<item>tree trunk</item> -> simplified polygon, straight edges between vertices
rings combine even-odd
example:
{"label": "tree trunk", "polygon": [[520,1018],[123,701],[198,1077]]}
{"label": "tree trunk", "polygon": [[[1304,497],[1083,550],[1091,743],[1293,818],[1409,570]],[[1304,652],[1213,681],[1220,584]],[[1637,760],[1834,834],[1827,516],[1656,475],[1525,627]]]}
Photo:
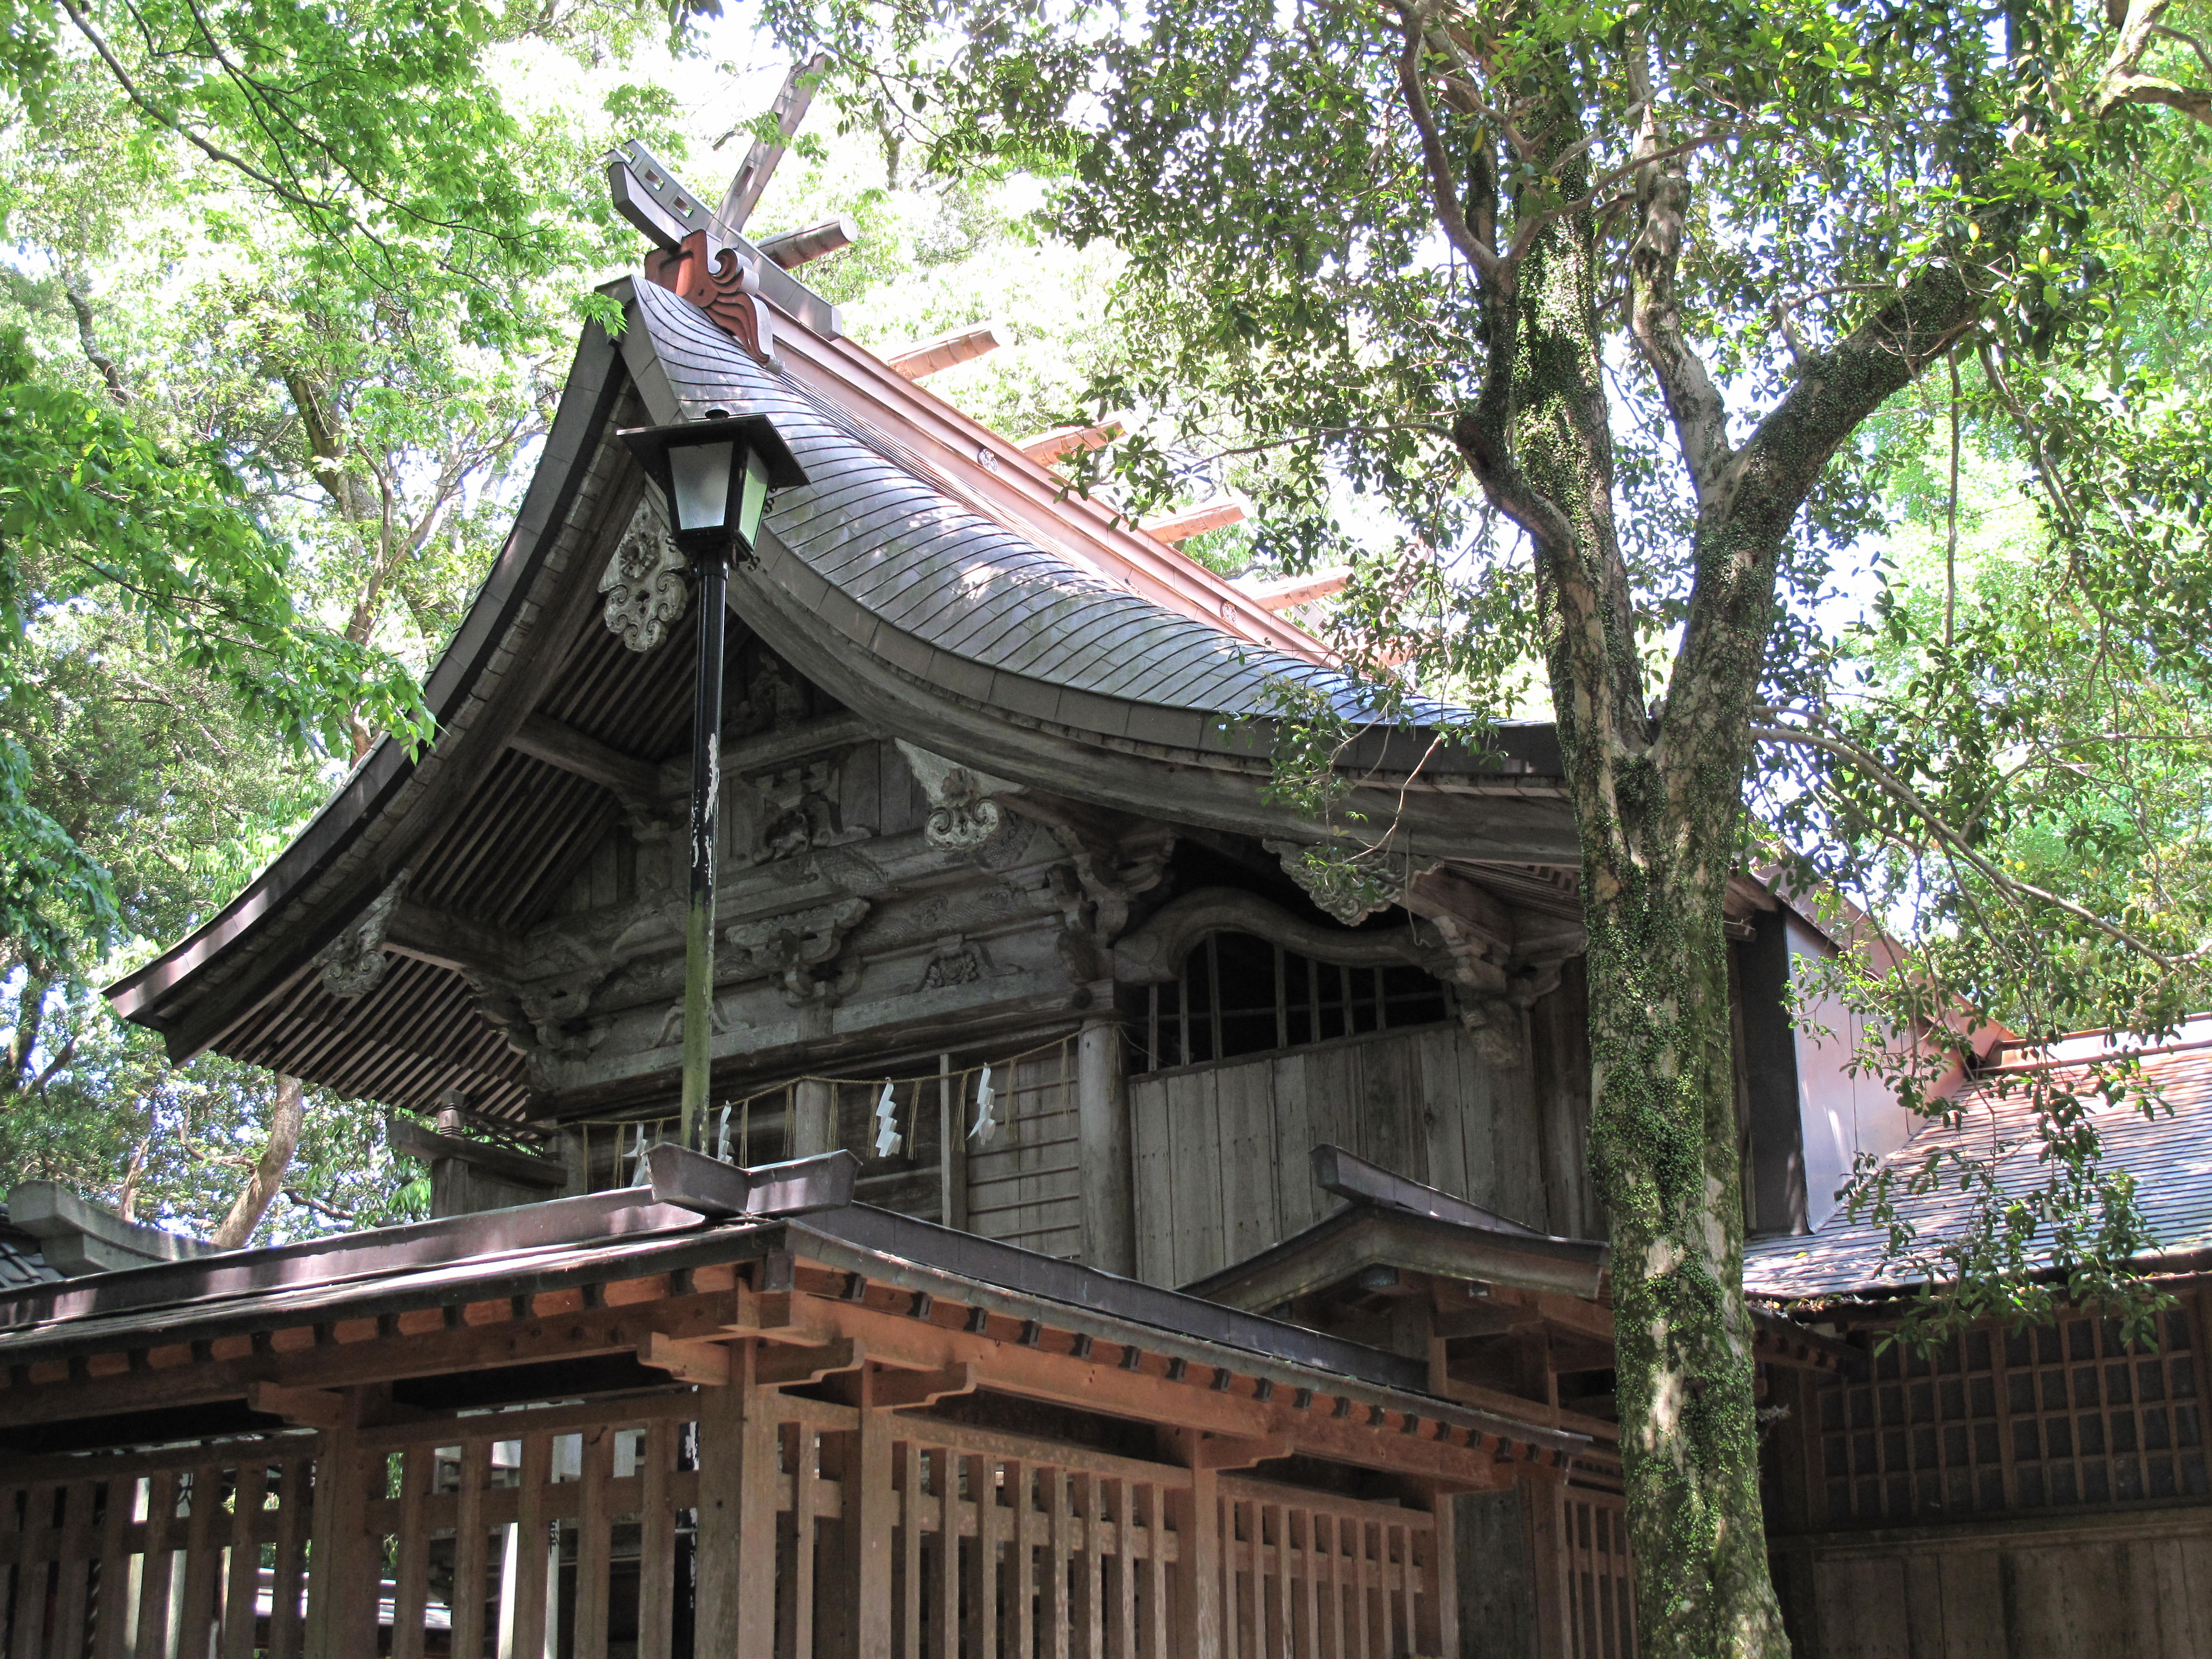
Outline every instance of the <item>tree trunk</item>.
{"label": "tree trunk", "polygon": [[212,1237],[212,1243],[223,1249],[240,1249],[251,1236],[275,1196],[296,1152],[304,1121],[303,1085],[300,1078],[279,1075],[269,1139],[246,1186]]}
{"label": "tree trunk", "polygon": [[[1583,855],[1593,1064],[1592,1169],[1611,1218],[1619,1405],[1642,1652],[1649,1659],[1787,1659],[1789,1646],[1767,1570],[1758,1477],[1753,1364],[1741,1279],[1741,1238],[1723,904],[1739,840],[1748,722],[1771,609],[1777,532],[1756,550],[1726,512],[1701,519],[1695,566],[1707,599],[1725,588],[1721,626],[1692,630],[1663,720],[1647,708],[1632,599],[1613,512],[1614,465],[1596,299],[1602,276],[1597,227],[1588,211],[1566,211],[1528,237],[1516,270],[1484,283],[1486,364],[1481,394],[1455,422],[1454,438],[1492,501],[1527,532],[1534,550],[1555,717]],[[1574,106],[1563,98],[1546,136],[1557,148],[1552,201],[1585,191]],[[1478,161],[1470,220],[1495,222]]]}

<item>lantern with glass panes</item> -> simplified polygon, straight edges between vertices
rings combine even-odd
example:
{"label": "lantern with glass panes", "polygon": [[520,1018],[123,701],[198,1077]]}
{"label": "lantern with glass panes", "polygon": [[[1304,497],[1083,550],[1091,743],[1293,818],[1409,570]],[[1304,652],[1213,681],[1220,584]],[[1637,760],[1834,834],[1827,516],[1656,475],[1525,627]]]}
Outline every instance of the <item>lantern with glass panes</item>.
{"label": "lantern with glass panes", "polygon": [[720,793],[719,777],[728,562],[733,553],[742,564],[753,564],[761,522],[771,493],[805,485],[807,477],[768,416],[712,410],[702,421],[623,432],[623,441],[664,493],[678,549],[690,561],[696,574],[699,617],[690,821],[690,878],[687,914],[680,1132],[684,1145],[697,1148],[707,1117],[711,1066],[711,1009],[714,956],[714,868]]}

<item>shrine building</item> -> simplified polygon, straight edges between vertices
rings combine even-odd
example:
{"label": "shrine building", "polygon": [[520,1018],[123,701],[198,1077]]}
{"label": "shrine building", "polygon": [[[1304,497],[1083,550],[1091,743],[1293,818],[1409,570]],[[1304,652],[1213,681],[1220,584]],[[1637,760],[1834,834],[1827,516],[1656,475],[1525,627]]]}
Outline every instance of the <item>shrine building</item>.
{"label": "shrine building", "polygon": [[[544,455],[496,565],[427,684],[435,742],[378,744],[287,849],[209,923],[108,992],[179,1060],[212,1050],[388,1111],[394,1146],[430,1166],[433,1219],[265,1249],[216,1253],[20,1188],[0,1247],[0,1653],[179,1658],[948,1659],[1620,1659],[1637,1644],[1621,1504],[1604,1221],[1583,1165],[1590,1095],[1575,840],[1550,727],[1508,724],[1470,750],[1455,710],[1419,702],[1390,720],[1285,611],[1316,586],[1226,581],[1176,549],[1214,509],[1146,527],[1068,490],[1053,466],[1096,429],[1008,441],[931,393],[927,376],[988,346],[978,331],[877,356],[796,274],[839,228],[748,239],[761,157],[713,212],[637,145],[608,159],[617,203],[654,245],[642,270],[606,286],[623,328],[585,327]],[[1904,1653],[1865,1602],[1892,1602],[1913,1653],[1968,1654],[1983,1596],[2028,1644],[2066,1623],[1987,1563],[2021,1553],[2203,1565],[2204,1481],[2189,1365],[2203,1329],[2191,1287],[2160,1354],[2103,1353],[2095,1321],[2059,1328],[2081,1365],[2159,1366],[2160,1455],[2136,1403],[2128,1473],[2104,1403],[2096,1458],[2075,1431],[2059,1358],[1991,1332],[1925,1366],[1877,1343],[1893,1296],[1831,1196],[1858,1154],[1899,1155],[1912,1126],[1835,1040],[1790,1021],[1790,987],[1834,946],[1815,917],[1747,878],[1729,899],[1753,1285],[1778,1571],[1805,1653]],[[1379,831],[1347,882],[1327,831],[1268,787],[1285,691],[1334,706],[1358,732],[1337,761],[1347,811]],[[685,447],[729,433],[733,531],[702,565]]]}

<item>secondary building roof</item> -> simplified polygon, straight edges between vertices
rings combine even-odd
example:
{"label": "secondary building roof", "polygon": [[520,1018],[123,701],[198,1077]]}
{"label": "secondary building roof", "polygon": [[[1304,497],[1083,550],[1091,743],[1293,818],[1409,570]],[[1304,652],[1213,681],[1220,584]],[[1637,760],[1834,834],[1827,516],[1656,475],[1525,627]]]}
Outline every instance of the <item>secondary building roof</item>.
{"label": "secondary building roof", "polygon": [[[1974,1199],[1960,1191],[1956,1174],[1921,1194],[1905,1194],[1902,1182],[1915,1171],[1931,1164],[1940,1174],[1951,1153],[1986,1161],[1994,1155],[2001,1191],[2023,1193],[2043,1182],[2035,1102],[2055,1088],[2094,1093],[2094,1079],[2085,1061],[2131,1052],[2140,1057],[2140,1071],[2118,1103],[2100,1109],[2096,1119],[2106,1166],[2131,1173],[2156,1250],[2143,1264],[2154,1266],[2212,1253],[2212,1020],[2198,1020],[2165,1043],[2129,1049],[2105,1034],[2085,1035],[2042,1050],[2004,1049],[2004,1058],[1964,1096],[1958,1125],[1928,1127],[1883,1161],[1899,1183],[1899,1212],[1931,1252],[1962,1224]],[[1756,1239],[1746,1248],[1746,1287],[1752,1296],[1779,1302],[1887,1296],[1926,1282],[1941,1265],[1909,1260],[1884,1264],[1887,1230],[1840,1211],[1809,1236]]]}

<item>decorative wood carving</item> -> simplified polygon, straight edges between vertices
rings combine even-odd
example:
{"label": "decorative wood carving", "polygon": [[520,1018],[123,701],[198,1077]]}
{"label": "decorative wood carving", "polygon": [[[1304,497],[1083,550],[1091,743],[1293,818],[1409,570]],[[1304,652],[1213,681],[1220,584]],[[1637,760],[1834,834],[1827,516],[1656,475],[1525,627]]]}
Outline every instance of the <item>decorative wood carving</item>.
{"label": "decorative wood carving", "polygon": [[896,744],[927,796],[930,809],[925,826],[925,838],[933,846],[954,851],[979,851],[1002,830],[1006,815],[991,796],[1021,793],[1024,786],[956,763],[899,738]]}
{"label": "decorative wood carving", "polygon": [[1332,857],[1328,849],[1288,840],[1266,839],[1261,844],[1323,912],[1348,927],[1358,925],[1370,915],[1402,902],[1409,881],[1407,871],[1392,865],[1386,852],[1381,858]]}
{"label": "decorative wood carving", "polygon": [[333,995],[348,1000],[365,995],[380,984],[389,967],[385,951],[386,936],[393,915],[404,898],[412,872],[404,869],[318,957],[325,988]]}
{"label": "decorative wood carving", "polygon": [[810,851],[866,838],[870,830],[842,826],[840,806],[842,757],[816,757],[781,769],[750,776],[746,781],[760,799],[750,859],[754,864],[772,862]]}
{"label": "decorative wood carving", "polygon": [[866,898],[848,897],[785,915],[732,927],[723,936],[730,945],[746,953],[746,972],[777,977],[787,1001],[795,1006],[836,1001],[852,988],[859,975],[856,965],[825,978],[817,970],[835,960],[845,939],[866,917],[872,907]]}
{"label": "decorative wood carving", "polygon": [[1258,895],[1227,888],[1201,889],[1176,898],[1114,946],[1114,976],[1125,982],[1164,983],[1175,979],[1190,950],[1209,933],[1229,931],[1249,933],[1315,960],[1347,967],[1374,967],[1399,964],[1428,967],[1435,953],[1433,935],[1426,948],[1413,930],[1360,933],[1342,932],[1305,921]]}
{"label": "decorative wood carving", "polygon": [[704,312],[756,356],[769,361],[775,349],[771,313],[759,297],[758,273],[732,249],[708,246],[704,229],[691,232],[673,251],[649,252],[644,264],[647,279],[672,291]]}
{"label": "decorative wood carving", "polygon": [[994,972],[981,944],[956,935],[940,941],[929,959],[918,988],[921,990],[940,989],[957,985],[979,982]]}
{"label": "decorative wood carving", "polygon": [[607,596],[603,613],[605,624],[632,652],[650,652],[665,640],[670,627],[684,614],[689,604],[688,562],[677,549],[650,495],[639,506],[599,580],[599,591]]}

